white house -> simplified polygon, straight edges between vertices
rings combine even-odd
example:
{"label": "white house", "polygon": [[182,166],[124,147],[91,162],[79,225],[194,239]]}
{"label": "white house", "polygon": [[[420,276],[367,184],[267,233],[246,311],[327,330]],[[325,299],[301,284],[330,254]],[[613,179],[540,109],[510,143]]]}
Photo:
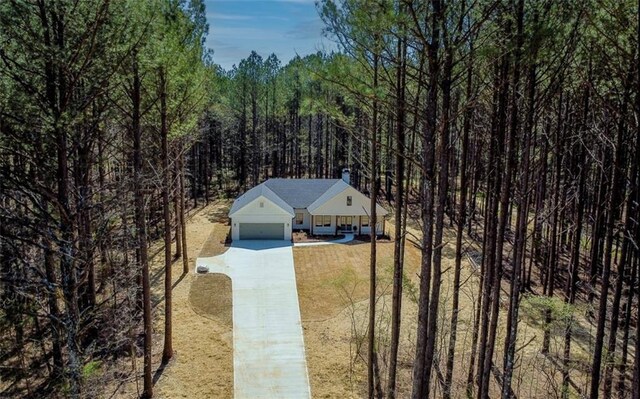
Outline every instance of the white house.
{"label": "white house", "polygon": [[[314,235],[335,235],[341,232],[352,232],[358,234],[370,234],[370,199],[349,184],[349,172],[346,168],[343,172],[343,179],[270,179],[247,191],[235,200],[229,213],[231,221],[232,240],[264,239],[291,240],[292,231],[304,230]],[[376,234],[384,233],[384,217],[388,212],[377,203],[376,208],[377,217]]]}

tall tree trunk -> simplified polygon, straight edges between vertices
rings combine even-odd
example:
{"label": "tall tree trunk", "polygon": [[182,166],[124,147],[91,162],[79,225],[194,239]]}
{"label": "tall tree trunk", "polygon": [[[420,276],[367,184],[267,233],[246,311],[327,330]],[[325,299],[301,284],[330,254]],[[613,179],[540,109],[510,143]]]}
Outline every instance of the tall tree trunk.
{"label": "tall tree trunk", "polygon": [[626,85],[624,98],[617,128],[617,136],[614,149],[614,160],[611,173],[611,189],[608,194],[607,205],[607,212],[605,228],[606,233],[605,238],[604,257],[602,279],[601,285],[596,335],[591,373],[590,398],[595,399],[599,398],[599,389],[606,319],[608,308],[608,293],[610,285],[610,277],[616,218],[618,210],[622,179],[624,175],[625,155],[625,146],[624,142],[626,127],[625,121],[630,91],[631,79],[629,78]]}
{"label": "tall tree trunk", "polygon": [[405,114],[404,110],[405,102],[405,62],[406,42],[402,37],[398,40],[397,51],[396,90],[396,141],[395,212],[394,255],[391,333],[389,361],[389,371],[387,385],[387,398],[392,399],[396,397],[396,384],[397,362],[400,334],[402,299],[403,275],[403,262],[404,244],[403,237],[405,233],[403,226],[404,186],[404,165],[406,153],[405,148]]}
{"label": "tall tree trunk", "polygon": [[[563,97],[563,93],[560,93],[557,112],[558,124],[556,131],[556,139],[554,145],[554,151],[555,173],[553,187],[553,202],[552,223],[550,235],[550,247],[549,254],[547,258],[547,268],[544,292],[549,298],[553,298],[555,286],[555,277],[559,255],[558,257],[558,229],[560,222],[560,204],[562,173],[562,167],[564,152],[564,146],[562,132],[562,126],[563,120],[562,115]],[[552,315],[550,306],[545,311],[545,327],[541,352],[548,355],[550,346]]]}
{"label": "tall tree trunk", "polygon": [[164,293],[165,307],[164,311],[165,315],[164,326],[164,345],[163,349],[162,362],[166,364],[173,357],[172,336],[172,273],[171,244],[171,221],[169,192],[170,184],[170,180],[168,140],[167,111],[166,74],[162,66],[158,72],[161,128],[160,131],[161,138],[162,180],[162,195],[164,227],[164,264],[165,270]]}
{"label": "tall tree trunk", "polygon": [[632,252],[629,255],[629,262],[631,271],[631,275],[628,281],[629,287],[626,291],[626,300],[623,308],[624,310],[624,330],[622,342],[622,350],[621,359],[619,363],[618,373],[619,377],[617,387],[618,398],[622,399],[628,396],[627,387],[626,385],[628,364],[630,331],[632,322],[632,312],[634,297],[633,285],[637,278],[637,265],[634,264],[635,259]]}
{"label": "tall tree trunk", "polygon": [[[634,361],[632,399],[640,399],[640,310],[640,306],[636,306],[636,311],[635,356]],[[636,94],[635,100],[636,122],[640,114],[640,21],[640,0],[638,0],[637,10],[636,61],[635,59],[636,67]],[[636,199],[636,215],[640,209],[640,170],[635,177]],[[640,126],[636,126],[636,142],[635,161],[636,165],[640,159]],[[640,249],[636,247],[635,253],[636,265],[636,275],[640,277]],[[636,242],[640,242],[640,222],[636,221],[636,233],[635,238]],[[638,294],[638,301],[640,304],[640,290],[635,290]],[[635,284],[635,280],[630,283]],[[631,293],[630,298],[634,297]],[[630,305],[633,301],[634,300],[630,300]]]}
{"label": "tall tree trunk", "polygon": [[[491,288],[490,300],[491,304],[490,322],[486,344],[486,353],[482,372],[480,388],[478,398],[489,398],[490,373],[492,368],[500,306],[500,295],[503,270],[503,250],[507,225],[511,213],[510,202],[512,179],[513,174],[516,168],[517,131],[519,126],[518,103],[519,99],[520,67],[520,57],[522,42],[521,33],[523,29],[519,25],[514,56],[514,64],[513,91],[511,103],[511,124],[509,130],[509,135],[506,141],[505,166],[504,178],[499,191],[499,209],[496,242],[496,247],[493,259],[493,280]],[[504,137],[503,132],[506,128],[506,103],[498,107],[498,127],[499,137]],[[504,68],[508,69],[509,57],[505,55]],[[508,76],[502,83],[508,90]],[[504,32],[510,32],[510,19]],[[520,16],[518,24],[522,24]]]}
{"label": "tall tree trunk", "polygon": [[[576,215],[574,231],[573,244],[571,251],[571,256],[568,279],[565,288],[565,303],[572,305],[575,301],[579,274],[581,251],[580,252],[583,226],[584,208],[584,191],[587,172],[585,162],[585,149],[583,143],[577,142],[577,162],[579,171],[576,203]],[[563,399],[567,399],[569,394],[569,381],[570,379],[569,370],[572,334],[574,319],[572,314],[568,319],[565,329],[565,336],[562,371],[563,375],[562,391]],[[589,114],[590,98],[590,90],[586,89],[584,95],[582,110],[582,121],[580,127],[580,132],[586,135],[586,129],[584,125]]]}
{"label": "tall tree trunk", "polygon": [[181,231],[182,251],[183,273],[185,274],[189,272],[188,252],[187,245],[186,223],[185,206],[185,189],[184,166],[184,143],[180,141],[178,161],[179,163],[178,171],[180,194],[179,192],[180,204],[180,217]]}
{"label": "tall tree trunk", "polygon": [[[377,355],[375,345],[376,277],[376,264],[377,214],[376,210],[377,202],[378,185],[377,175],[378,167],[377,163],[378,143],[378,101],[374,96],[372,107],[371,147],[370,170],[372,181],[372,188],[370,198],[370,274],[369,301],[368,340],[368,395],[370,399],[375,398],[374,385],[374,379],[376,374],[374,368],[377,361]],[[374,90],[377,89],[378,81],[378,54],[376,49],[373,56],[373,84]]]}
{"label": "tall tree trunk", "polygon": [[[640,306],[636,306],[636,311],[635,354],[633,374],[632,393],[632,399],[640,399],[640,356],[637,355],[640,353]],[[636,275],[640,275],[640,256],[638,256],[638,252],[640,252],[636,248]],[[638,294],[638,301],[640,301],[640,294],[639,290],[635,290]],[[640,238],[640,234],[636,233],[636,239]],[[640,184],[640,179],[637,179],[637,184]]]}
{"label": "tall tree trunk", "polygon": [[[509,43],[508,35],[504,40],[500,64],[497,67],[494,106],[491,149],[495,162],[489,162],[495,169],[495,176],[490,185],[487,206],[485,210],[485,223],[489,224],[486,236],[486,249],[483,253],[483,273],[484,285],[482,289],[482,308],[480,326],[480,334],[478,364],[478,398],[483,399],[488,398],[489,381],[495,343],[494,335],[496,327],[502,269],[502,250],[507,217],[507,212],[509,196],[510,174],[505,172],[504,183],[502,169],[505,162],[507,166],[507,172],[510,172],[509,161],[504,159],[505,147],[507,113],[509,93],[509,73],[510,58],[506,48]],[[511,22],[509,17],[502,16],[503,31],[507,36],[511,30]],[[507,149],[515,143],[511,141],[506,144]]]}
{"label": "tall tree trunk", "polygon": [[143,308],[144,340],[144,385],[142,398],[153,398],[152,363],[152,347],[153,331],[148,257],[147,248],[147,230],[144,205],[144,194],[142,184],[142,169],[143,165],[141,141],[141,83],[139,75],[137,59],[134,59],[133,70],[133,81],[132,104],[133,108],[132,117],[133,152],[135,218],[137,242],[139,257],[142,288]]}
{"label": "tall tree trunk", "polygon": [[[58,301],[58,294],[57,290],[50,288],[47,296],[50,322],[50,326],[52,337],[52,347],[53,367],[51,377],[53,381],[64,375],[64,366],[62,349],[63,345],[60,334],[62,330],[60,325],[61,313]],[[48,287],[57,287],[57,279],[54,267],[54,254],[51,248],[52,244],[48,238],[45,238],[44,249],[44,259],[45,271]]]}
{"label": "tall tree trunk", "polygon": [[[66,329],[66,334],[70,391],[70,397],[79,398],[81,394],[81,374],[82,362],[79,344],[80,314],[78,299],[78,281],[76,259],[77,253],[74,243],[74,225],[69,200],[71,195],[69,185],[68,134],[62,120],[67,93],[66,72],[60,64],[57,71],[57,96],[54,95],[53,115],[54,119],[54,134],[56,141],[57,163],[57,210],[59,214],[60,234],[57,244],[60,255],[60,266],[62,289],[66,308],[63,318]],[[57,51],[65,51],[66,39],[64,7],[55,7],[51,10],[54,45]]]}
{"label": "tall tree trunk", "polygon": [[412,399],[429,398],[429,387],[426,379],[433,365],[426,358],[433,359],[432,354],[427,354],[429,343],[429,323],[430,295],[432,272],[433,238],[434,217],[433,212],[435,197],[435,175],[434,171],[438,94],[439,72],[439,61],[438,57],[440,28],[440,8],[441,4],[439,0],[431,0],[432,8],[433,8],[431,18],[433,30],[432,35],[432,40],[427,50],[428,68],[430,77],[427,96],[425,117],[426,117],[422,140],[424,153],[422,158],[421,185],[422,215],[422,235],[420,286],[418,308],[418,321],[416,339],[416,353],[413,368],[413,380]]}
{"label": "tall tree trunk", "polygon": [[[630,243],[628,237],[632,234],[633,226],[633,217],[631,213],[632,203],[634,197],[633,193],[628,191],[626,201],[625,223],[622,240],[623,240],[620,252],[620,257],[618,261],[617,275],[613,299],[613,304],[611,310],[608,346],[605,358],[604,398],[610,398],[612,388],[614,359],[617,347],[620,309],[621,299],[627,264],[629,248]],[[633,169],[637,168],[637,164],[633,164]],[[636,174],[634,169],[631,175]],[[633,289],[632,286],[628,289]]]}
{"label": "tall tree trunk", "polygon": [[[590,284],[592,289],[589,295],[589,302],[593,302],[596,283],[600,268],[601,258],[601,248],[603,239],[604,219],[604,207],[606,199],[606,194],[609,188],[606,176],[606,168],[600,168],[599,175],[598,190],[594,224],[592,231],[591,243],[590,266]],[[602,165],[610,165],[610,158],[608,149],[605,149]]]}
{"label": "tall tree trunk", "polygon": [[[48,304],[50,313],[53,342],[52,349],[53,353],[53,377],[60,377],[64,375],[63,342],[62,335],[64,331],[62,327],[62,312],[59,306],[58,297],[58,292],[55,288],[57,280],[53,250],[54,242],[49,236],[45,234],[44,245],[44,262],[46,278],[49,284]],[[59,114],[56,89],[56,70],[52,59],[47,59],[44,69],[47,103],[53,114]],[[53,52],[55,47],[51,40],[54,35],[55,21],[49,21],[49,12],[44,1],[38,1],[38,14],[42,28],[43,44]],[[57,153],[60,165],[60,157],[66,154],[66,148],[57,147]],[[49,200],[45,197],[43,201],[43,208],[49,211]],[[37,141],[37,146],[42,149],[42,141]],[[46,172],[43,168],[38,168],[42,175]],[[62,275],[60,279],[64,280],[67,276]],[[51,212],[56,208],[51,204]],[[66,142],[61,143],[66,146]]]}
{"label": "tall tree trunk", "polygon": [[[524,262],[524,254],[526,247],[529,192],[530,137],[532,133],[534,121],[535,92],[536,72],[535,65],[536,49],[533,49],[533,60],[528,73],[528,94],[525,126],[523,132],[524,147],[522,151],[522,166],[520,170],[520,183],[518,193],[516,198],[517,208],[515,243],[513,251],[509,307],[507,318],[507,335],[505,342],[503,365],[502,398],[509,399],[512,395],[512,389],[511,384],[515,360],[515,350],[517,338],[517,333],[521,288],[522,266]],[[518,91],[521,47],[523,43],[524,9],[524,0],[519,0],[516,9],[517,32],[516,43],[514,89],[511,113],[512,123],[511,130],[517,130],[519,96]],[[517,137],[517,132],[513,131],[511,135],[514,141]],[[533,23],[536,27],[538,18],[536,12]],[[515,143],[511,143],[511,151],[515,151]]]}
{"label": "tall tree trunk", "polygon": [[181,258],[182,254],[182,223],[181,219],[182,215],[181,208],[181,196],[182,192],[180,188],[180,183],[179,156],[180,148],[179,147],[173,151],[174,162],[172,179],[173,185],[173,196],[175,224],[175,240],[176,244],[175,259]]}
{"label": "tall tree trunk", "polygon": [[452,310],[450,324],[450,332],[446,362],[445,380],[443,391],[443,397],[447,399],[451,398],[451,393],[453,378],[453,373],[457,335],[457,328],[459,312],[460,281],[461,277],[462,247],[467,209],[468,174],[469,142],[469,136],[474,108],[472,104],[474,100],[473,85],[473,62],[474,56],[473,43],[473,39],[469,38],[469,59],[467,67],[466,86],[466,102],[464,114],[462,144],[462,151],[460,157],[460,199],[458,205],[458,213],[456,222],[456,235],[453,290],[452,305]]}
{"label": "tall tree trunk", "polygon": [[442,260],[444,221],[444,216],[446,211],[449,179],[450,130],[451,106],[451,83],[453,64],[453,50],[450,42],[448,30],[443,22],[443,13],[442,6],[439,1],[434,6],[434,11],[439,20],[435,23],[443,25],[438,25],[437,29],[443,29],[444,61],[441,85],[442,89],[442,127],[438,129],[440,133],[439,146],[440,151],[437,167],[438,171],[437,186],[437,199],[435,215],[435,223],[431,296],[428,317],[427,346],[425,356],[425,363],[424,392],[427,398],[431,396],[430,388],[431,374],[435,360],[437,329],[437,324],[439,315],[440,293],[442,278]]}

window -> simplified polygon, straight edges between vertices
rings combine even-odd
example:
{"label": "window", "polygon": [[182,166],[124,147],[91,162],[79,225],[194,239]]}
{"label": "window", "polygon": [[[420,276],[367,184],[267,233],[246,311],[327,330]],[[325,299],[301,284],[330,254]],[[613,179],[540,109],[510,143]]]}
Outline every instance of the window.
{"label": "window", "polygon": [[352,196],[347,196],[347,206],[352,206]]}
{"label": "window", "polygon": [[340,225],[344,227],[353,225],[352,224],[352,217],[350,216],[344,216],[340,217]]}
{"label": "window", "polygon": [[364,227],[368,227],[369,225],[369,216],[361,216],[361,226]]}
{"label": "window", "polygon": [[319,216],[314,216],[314,225],[317,227],[330,227],[331,225],[331,216],[329,215],[317,215]]}
{"label": "window", "polygon": [[304,214],[302,213],[296,213],[295,216],[295,223],[296,225],[300,225],[304,223]]}
{"label": "window", "polygon": [[259,208],[264,208],[264,203],[265,202],[261,201],[259,206],[261,207]]}

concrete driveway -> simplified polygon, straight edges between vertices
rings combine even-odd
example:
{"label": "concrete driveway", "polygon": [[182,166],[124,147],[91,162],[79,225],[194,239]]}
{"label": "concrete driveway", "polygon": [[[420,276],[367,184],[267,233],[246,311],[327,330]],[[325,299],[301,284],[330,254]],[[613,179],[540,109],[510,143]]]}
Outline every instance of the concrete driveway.
{"label": "concrete driveway", "polygon": [[284,241],[236,241],[224,254],[210,258],[198,258],[195,266],[209,266],[209,272],[227,274],[232,280],[234,367],[234,395],[235,399],[254,398],[291,398],[302,399],[311,397],[306,362],[291,243]]}

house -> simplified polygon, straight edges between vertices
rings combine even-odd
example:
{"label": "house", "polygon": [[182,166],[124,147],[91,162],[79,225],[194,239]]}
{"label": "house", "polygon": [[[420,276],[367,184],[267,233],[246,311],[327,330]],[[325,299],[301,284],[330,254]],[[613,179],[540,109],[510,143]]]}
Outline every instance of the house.
{"label": "house", "polygon": [[[277,178],[269,179],[244,193],[234,201],[229,213],[231,221],[231,235],[233,240],[267,239],[278,240],[291,240],[293,231],[304,230],[314,235],[333,235],[346,232],[360,234],[370,234],[370,199],[349,184],[349,169],[344,169],[342,179],[287,179]],[[378,204],[376,209],[378,220],[376,227],[377,234],[384,233],[384,217],[388,212]]]}

